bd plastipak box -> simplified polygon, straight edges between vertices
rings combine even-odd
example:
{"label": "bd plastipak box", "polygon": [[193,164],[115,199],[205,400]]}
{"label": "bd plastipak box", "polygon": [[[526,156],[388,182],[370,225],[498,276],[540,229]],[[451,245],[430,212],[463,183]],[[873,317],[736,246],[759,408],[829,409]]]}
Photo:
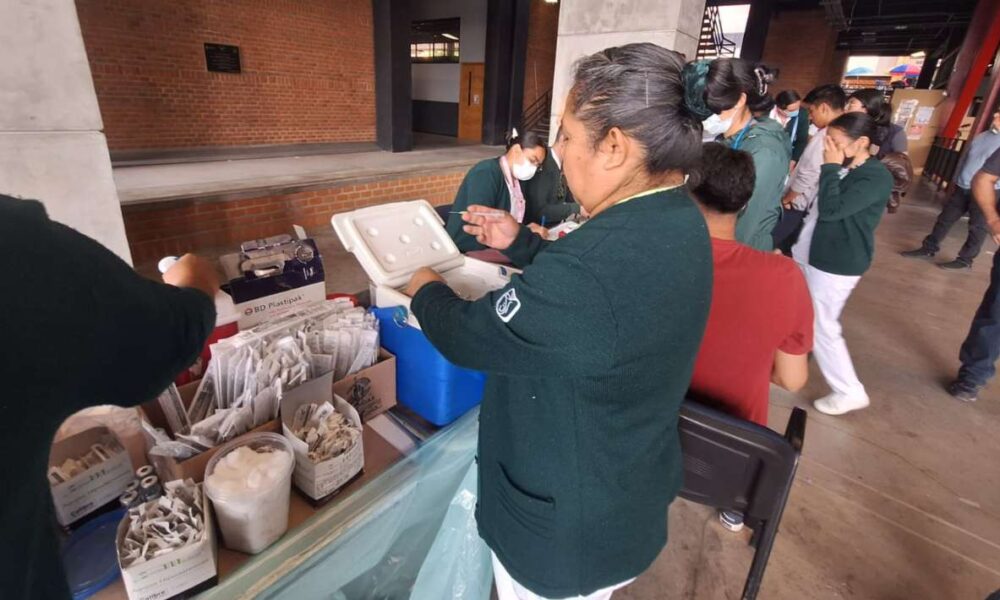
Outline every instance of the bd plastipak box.
{"label": "bd plastipak box", "polygon": [[382,345],[397,357],[397,393],[399,401],[436,425],[446,425],[480,402],[485,378],[483,374],[453,365],[436,350],[419,330],[420,325],[409,310],[411,300],[403,291],[414,273],[421,267],[429,267],[438,272],[458,295],[467,300],[475,300],[507,284],[514,269],[465,257],[458,250],[433,207],[425,199],[381,205],[333,216],[332,224],[345,249],[354,254],[374,285],[373,304],[381,310],[375,312],[379,316]]}

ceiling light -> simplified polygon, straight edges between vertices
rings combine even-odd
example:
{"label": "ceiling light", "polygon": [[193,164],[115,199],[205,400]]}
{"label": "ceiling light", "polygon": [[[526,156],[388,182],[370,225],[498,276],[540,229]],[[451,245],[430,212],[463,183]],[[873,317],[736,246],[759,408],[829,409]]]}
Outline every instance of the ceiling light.
{"label": "ceiling light", "polygon": [[442,36],[449,39],[457,41],[459,40],[459,37],[449,33],[443,33]]}
{"label": "ceiling light", "polygon": [[927,55],[925,51],[919,51],[911,54],[910,55],[911,58],[923,58]]}
{"label": "ceiling light", "polygon": [[558,3],[558,0],[545,0],[545,2],[550,4],[554,4]]}

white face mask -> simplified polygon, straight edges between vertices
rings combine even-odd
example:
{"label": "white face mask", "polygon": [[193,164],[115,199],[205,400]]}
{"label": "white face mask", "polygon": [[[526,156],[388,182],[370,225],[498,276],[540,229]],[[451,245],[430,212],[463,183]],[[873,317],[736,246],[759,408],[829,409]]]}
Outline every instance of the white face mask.
{"label": "white face mask", "polygon": [[521,181],[528,181],[534,176],[537,171],[537,167],[526,161],[514,163],[511,168],[513,176]]}
{"label": "white face mask", "polygon": [[717,114],[713,114],[702,122],[703,128],[703,141],[710,141],[729,130],[733,122],[732,118],[724,120]]}

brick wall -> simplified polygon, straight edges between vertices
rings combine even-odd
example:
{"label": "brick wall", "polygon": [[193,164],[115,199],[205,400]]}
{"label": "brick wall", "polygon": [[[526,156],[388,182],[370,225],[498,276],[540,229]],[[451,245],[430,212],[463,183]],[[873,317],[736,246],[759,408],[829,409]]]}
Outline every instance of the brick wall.
{"label": "brick wall", "polygon": [[848,53],[835,51],[837,33],[826,23],[824,9],[794,11],[779,11],[770,23],[764,49],[762,63],[780,69],[779,78],[774,87],[774,92],[793,88],[803,97],[815,86],[828,83],[840,84]]}
{"label": "brick wall", "polygon": [[234,247],[242,241],[290,232],[294,223],[308,228],[329,227],[331,214],[383,203],[411,199],[425,199],[435,205],[451,203],[467,170],[458,169],[444,172],[396,179],[351,184],[322,190],[224,202],[195,200],[182,202],[171,202],[165,206],[155,204],[123,207],[124,222],[133,259],[137,264],[166,256],[224,246]]}
{"label": "brick wall", "polygon": [[558,30],[559,4],[550,4],[542,0],[531,0],[526,57],[523,107],[526,108],[540,96],[552,88],[553,81]]}
{"label": "brick wall", "polygon": [[[371,0],[77,0],[76,4],[110,149],[114,150],[310,142],[369,141],[374,139],[374,68]],[[209,73],[205,66],[205,42],[239,45],[243,72],[239,74]]]}

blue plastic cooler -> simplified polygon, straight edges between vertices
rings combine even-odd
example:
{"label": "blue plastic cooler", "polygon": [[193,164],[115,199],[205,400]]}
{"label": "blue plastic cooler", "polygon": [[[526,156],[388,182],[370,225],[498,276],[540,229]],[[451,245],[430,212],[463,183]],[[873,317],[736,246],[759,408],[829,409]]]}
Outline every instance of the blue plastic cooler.
{"label": "blue plastic cooler", "polygon": [[406,324],[407,309],[403,307],[372,309],[380,324],[381,345],[396,356],[397,368],[397,389],[398,401],[434,425],[443,426],[451,423],[481,402],[486,377],[484,373],[459,367],[451,363],[434,347],[420,330]]}

